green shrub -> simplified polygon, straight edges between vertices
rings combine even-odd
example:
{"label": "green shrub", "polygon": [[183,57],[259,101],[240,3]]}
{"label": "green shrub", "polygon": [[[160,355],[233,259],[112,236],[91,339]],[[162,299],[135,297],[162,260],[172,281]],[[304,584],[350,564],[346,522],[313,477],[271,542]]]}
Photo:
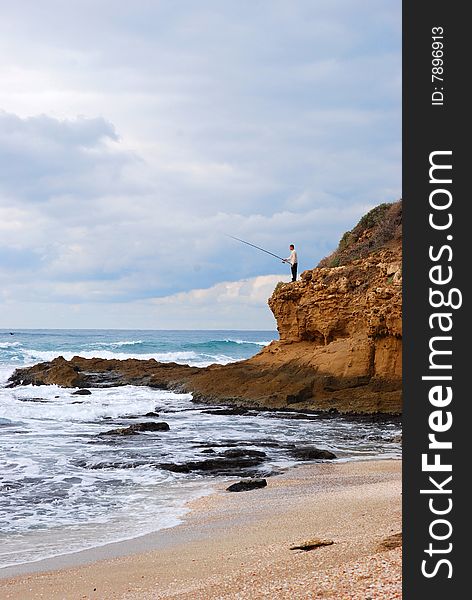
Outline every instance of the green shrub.
{"label": "green shrub", "polygon": [[334,267],[338,267],[340,264],[340,257],[338,256],[336,256],[330,261],[329,266],[329,267],[333,268]]}
{"label": "green shrub", "polygon": [[352,236],[351,231],[346,231],[343,235],[339,243],[339,248],[337,248],[341,251],[345,249],[350,243],[352,239]]}
{"label": "green shrub", "polygon": [[392,204],[383,203],[371,210],[361,218],[353,229],[344,233],[339,243],[337,250],[318,263],[318,267],[333,267],[345,265],[357,259],[362,258],[374,253],[394,239],[401,239],[402,231],[402,200]]}
{"label": "green shrub", "polygon": [[356,228],[360,226],[363,229],[365,229],[373,227],[383,220],[388,209],[390,209],[392,205],[387,203],[382,203],[368,212],[360,220]]}

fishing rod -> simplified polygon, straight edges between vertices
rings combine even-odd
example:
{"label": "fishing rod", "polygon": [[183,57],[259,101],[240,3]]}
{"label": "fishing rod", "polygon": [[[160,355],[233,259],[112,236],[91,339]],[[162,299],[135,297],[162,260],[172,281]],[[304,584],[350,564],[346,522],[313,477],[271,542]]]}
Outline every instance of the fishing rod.
{"label": "fishing rod", "polygon": [[246,241],[231,235],[225,234],[226,236],[245,244],[255,248],[285,262],[287,260],[265,249]]}

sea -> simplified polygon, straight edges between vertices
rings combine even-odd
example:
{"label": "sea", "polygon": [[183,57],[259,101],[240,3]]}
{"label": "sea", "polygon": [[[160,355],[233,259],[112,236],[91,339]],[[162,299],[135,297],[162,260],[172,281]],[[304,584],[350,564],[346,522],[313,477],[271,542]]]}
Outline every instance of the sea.
{"label": "sea", "polygon": [[[204,366],[214,363],[224,364],[251,357],[279,336],[275,331],[23,330],[0,330],[0,569],[34,562],[137,537],[179,524],[188,510],[185,506],[189,500],[211,493],[217,483],[239,481],[237,476],[217,476],[196,471],[185,473],[170,472],[159,467],[163,462],[183,463],[208,458],[208,453],[240,448],[266,453],[266,459],[254,468],[252,475],[268,477],[299,464],[292,449],[312,445],[335,452],[339,461],[399,458],[401,425],[398,419],[261,411],[251,411],[242,415],[215,414],[208,405],[194,403],[190,394],[134,386],[94,389],[86,396],[73,395],[74,390],[51,386],[6,387],[8,379],[15,369],[62,356],[69,359],[75,356],[125,359],[137,358]],[[169,423],[170,431],[146,432],[131,436],[103,436],[104,431],[137,423],[157,420]],[[157,412],[160,417],[146,415]]]}

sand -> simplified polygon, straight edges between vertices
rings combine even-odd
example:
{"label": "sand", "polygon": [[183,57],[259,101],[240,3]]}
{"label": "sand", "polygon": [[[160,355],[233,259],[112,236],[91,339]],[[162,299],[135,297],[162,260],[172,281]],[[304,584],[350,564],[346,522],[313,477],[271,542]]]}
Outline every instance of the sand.
{"label": "sand", "polygon": [[[371,600],[401,598],[401,547],[396,547],[397,538],[387,539],[401,531],[401,461],[386,460],[301,466],[269,479],[267,488],[231,494],[222,488],[214,494],[192,502],[191,509],[183,524],[152,536],[152,550],[117,557],[124,545],[108,547],[109,558],[99,561],[92,550],[85,558],[89,563],[63,569],[49,570],[0,579],[0,597],[5,600],[56,599],[142,600],[162,598],[216,600],[272,598],[302,599]],[[306,551],[289,548],[313,538],[332,540],[333,544]],[[74,565],[74,555],[69,555],[70,564]],[[143,549],[150,547],[148,537]]]}

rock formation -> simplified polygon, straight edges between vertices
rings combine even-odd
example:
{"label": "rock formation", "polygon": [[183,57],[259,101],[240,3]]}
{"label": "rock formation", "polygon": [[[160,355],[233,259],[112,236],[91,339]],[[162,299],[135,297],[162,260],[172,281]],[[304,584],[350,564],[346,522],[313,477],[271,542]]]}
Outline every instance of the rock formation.
{"label": "rock formation", "polygon": [[381,205],[365,215],[354,229],[344,234],[338,249],[315,268],[304,272],[298,282],[279,283],[268,302],[277,322],[280,339],[273,342],[253,358],[235,363],[200,368],[154,361],[87,359],[76,357],[69,361],[61,358],[29,368],[17,370],[11,378],[11,385],[30,384],[56,384],[68,387],[86,387],[133,384],[192,392],[196,401],[213,403],[220,402],[249,407],[361,413],[401,413],[402,300],[401,296],[402,268],[401,235],[402,207],[401,202]]}

